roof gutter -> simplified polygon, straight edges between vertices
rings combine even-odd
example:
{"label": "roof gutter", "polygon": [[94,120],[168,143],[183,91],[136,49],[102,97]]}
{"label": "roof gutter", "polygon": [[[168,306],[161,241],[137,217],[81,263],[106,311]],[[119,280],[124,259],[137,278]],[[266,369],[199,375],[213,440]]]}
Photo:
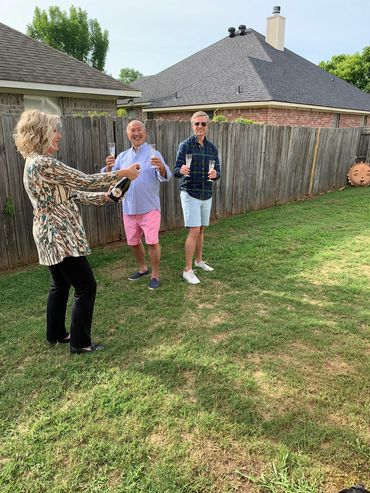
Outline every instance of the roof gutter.
{"label": "roof gutter", "polygon": [[91,87],[59,85],[48,84],[20,81],[16,81],[0,80],[0,92],[5,92],[5,90],[12,90],[12,92],[23,92],[27,91],[32,92],[46,92],[60,96],[67,96],[73,94],[90,96],[94,95],[98,96],[119,97],[142,97],[142,92],[137,90],[117,89],[106,89]]}

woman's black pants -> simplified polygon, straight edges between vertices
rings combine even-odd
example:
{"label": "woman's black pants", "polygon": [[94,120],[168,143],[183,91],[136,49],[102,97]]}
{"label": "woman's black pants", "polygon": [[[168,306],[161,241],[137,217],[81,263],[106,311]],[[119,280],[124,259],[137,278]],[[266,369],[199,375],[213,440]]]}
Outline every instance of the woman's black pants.
{"label": "woman's black pants", "polygon": [[86,257],[67,257],[61,262],[55,265],[49,266],[51,277],[51,283],[47,305],[47,341],[54,342],[64,339],[68,334],[65,325],[66,310],[70,287],[73,286],[74,290],[74,297],[71,312],[70,341],[71,346],[78,348],[91,346],[91,328],[94,305],[96,293],[96,282],[91,268]]}

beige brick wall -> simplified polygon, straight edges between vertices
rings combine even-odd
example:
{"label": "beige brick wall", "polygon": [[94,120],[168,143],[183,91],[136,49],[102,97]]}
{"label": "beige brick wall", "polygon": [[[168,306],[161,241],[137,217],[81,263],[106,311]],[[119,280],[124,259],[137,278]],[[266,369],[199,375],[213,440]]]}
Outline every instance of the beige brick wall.
{"label": "beige brick wall", "polygon": [[61,98],[62,110],[62,114],[66,116],[80,115],[87,116],[89,112],[95,111],[98,112],[105,112],[111,116],[115,116],[116,112],[116,101],[110,100],[104,100],[69,98]]}
{"label": "beige brick wall", "polygon": [[[69,98],[61,98],[62,114],[68,116],[76,114],[88,115],[89,111],[105,112],[111,116],[115,116],[116,112],[116,101],[112,100],[104,100]],[[0,114],[19,115],[24,111],[23,95],[21,94],[0,93]]]}
{"label": "beige brick wall", "polygon": [[157,112],[159,113],[154,113],[154,115],[153,119],[161,120],[182,121],[189,121],[192,115],[195,111],[191,111],[189,112],[173,112],[169,113],[163,112],[164,113]]}
{"label": "beige brick wall", "polygon": [[333,127],[333,120],[334,114],[325,112],[302,110],[269,108],[268,123],[273,124],[296,126],[305,127],[303,126],[312,127]]}
{"label": "beige brick wall", "polygon": [[23,95],[19,94],[14,94],[0,93],[0,114],[13,115],[20,115],[24,110]]}
{"label": "beige brick wall", "polygon": [[221,110],[217,111],[217,115],[225,115],[228,121],[233,121],[238,118],[250,119],[258,123],[269,123],[269,108],[254,108],[256,109],[250,108],[252,109],[231,109]]}
{"label": "beige brick wall", "polygon": [[[306,127],[334,127],[337,120],[337,114],[333,112],[326,112],[280,108],[243,108],[239,109],[226,109],[218,110],[216,115],[224,115],[228,121],[233,121],[237,118],[242,118],[254,120],[254,122],[277,125],[284,125]],[[339,127],[356,127],[363,126],[363,116],[351,114],[340,114],[339,123]],[[159,112],[154,114],[154,119],[173,120],[184,120],[189,121],[194,111],[188,112],[180,111],[171,113]]]}
{"label": "beige brick wall", "polygon": [[361,115],[342,114],[340,117],[339,123],[339,127],[343,128],[348,127],[359,127],[364,125],[364,117]]}
{"label": "beige brick wall", "polygon": [[[218,114],[224,114],[230,122],[238,118],[245,118],[253,120],[259,123],[305,127],[333,127],[336,113],[282,108],[257,108],[255,109],[223,110],[218,112]],[[362,117],[355,115],[345,115],[341,114],[339,121],[340,127],[346,127],[361,126]]]}
{"label": "beige brick wall", "polygon": [[[230,122],[238,118],[244,118],[253,120],[259,123],[282,125],[318,127],[335,127],[336,113],[293,109],[267,108],[251,108],[245,109],[241,109],[224,109],[217,111],[217,115],[224,115]],[[115,116],[116,112],[116,102],[111,100],[100,100],[79,98],[61,98],[62,110],[62,114],[67,116],[74,115],[88,115],[90,111],[104,112],[111,116]],[[0,114],[19,115],[24,111],[23,95],[17,94],[0,93]],[[171,113],[163,112],[154,113],[154,119],[182,121],[189,121],[194,111],[180,111]],[[364,118],[362,115],[348,114],[340,114],[339,121],[339,127],[343,128],[354,127],[359,127],[364,125]],[[147,114],[139,112],[137,117],[140,119],[146,118]]]}

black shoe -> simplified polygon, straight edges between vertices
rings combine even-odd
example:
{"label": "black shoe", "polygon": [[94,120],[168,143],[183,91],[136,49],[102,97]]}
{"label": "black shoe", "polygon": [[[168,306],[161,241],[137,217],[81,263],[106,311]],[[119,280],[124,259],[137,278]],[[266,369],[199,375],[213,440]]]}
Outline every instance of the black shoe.
{"label": "black shoe", "polygon": [[70,343],[70,335],[67,333],[65,337],[62,339],[52,340],[48,340],[49,344],[52,345],[56,345],[58,343]]}
{"label": "black shoe", "polygon": [[100,344],[92,343],[94,344],[91,344],[90,348],[78,348],[71,346],[70,347],[70,353],[73,354],[91,353],[96,351],[103,350],[104,350],[104,345]]}
{"label": "black shoe", "polygon": [[133,281],[135,281],[141,278],[141,277],[145,276],[149,274],[149,270],[148,269],[144,272],[140,272],[140,271],[135,272],[128,277],[128,280]]}

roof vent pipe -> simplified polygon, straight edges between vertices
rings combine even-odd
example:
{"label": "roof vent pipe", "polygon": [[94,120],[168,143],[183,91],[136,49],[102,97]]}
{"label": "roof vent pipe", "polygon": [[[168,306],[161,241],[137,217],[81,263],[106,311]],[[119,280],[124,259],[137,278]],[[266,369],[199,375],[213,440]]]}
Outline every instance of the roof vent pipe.
{"label": "roof vent pipe", "polygon": [[246,26],[244,25],[239,25],[239,34],[242,36],[246,34]]}
{"label": "roof vent pipe", "polygon": [[228,29],[230,39],[231,38],[235,37],[235,31],[236,31],[235,27],[229,27]]}
{"label": "roof vent pipe", "polygon": [[266,42],[275,48],[281,51],[284,51],[285,24],[285,17],[280,15],[280,7],[276,6],[273,9],[273,15],[268,17],[267,18],[266,38]]}

